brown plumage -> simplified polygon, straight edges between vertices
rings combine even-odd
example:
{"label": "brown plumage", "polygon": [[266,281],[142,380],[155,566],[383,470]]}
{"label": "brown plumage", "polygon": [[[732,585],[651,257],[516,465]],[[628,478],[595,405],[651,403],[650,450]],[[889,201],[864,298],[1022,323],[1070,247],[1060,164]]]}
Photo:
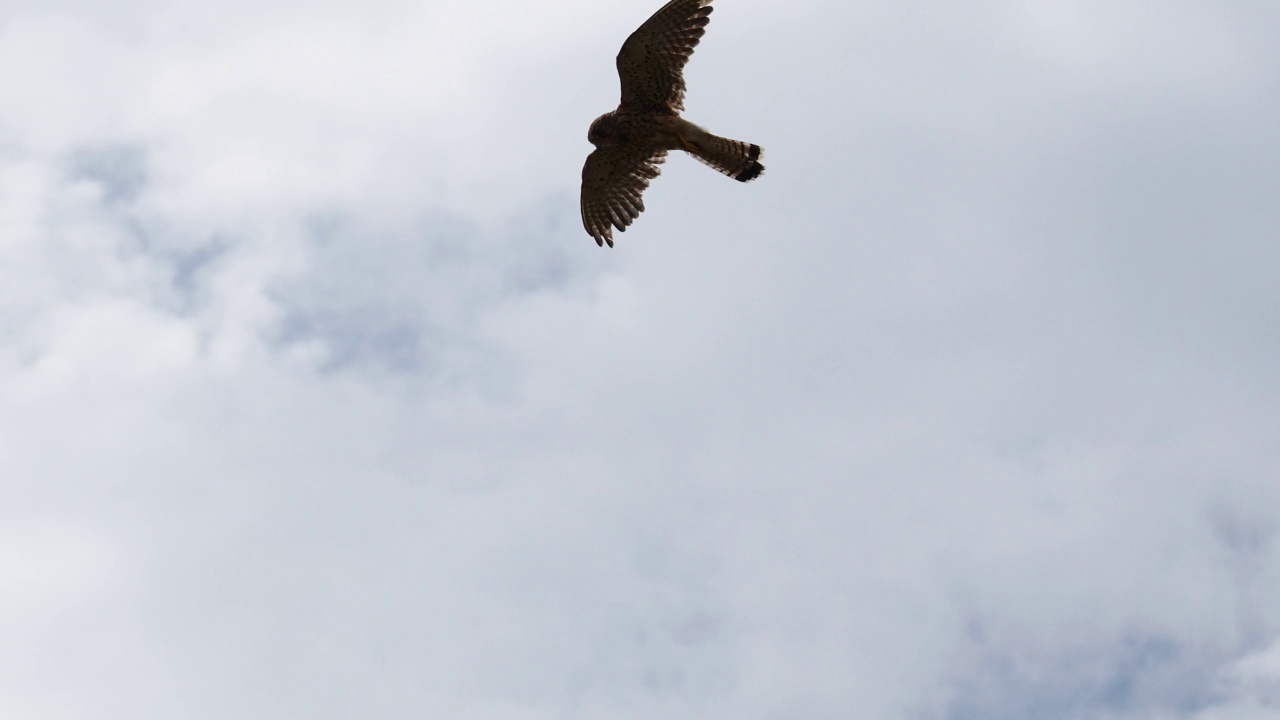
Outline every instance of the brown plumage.
{"label": "brown plumage", "polygon": [[743,183],[762,175],[761,146],[716,136],[682,118],[685,85],[682,72],[704,32],[713,8],[710,0],[670,0],[626,40],[616,59],[621,86],[620,107],[597,118],[590,126],[588,140],[598,148],[587,157],[582,176],[581,211],[585,229],[599,244],[613,246],[612,230],[624,231],[644,209],[641,194],[655,176],[669,150],[684,150],[703,163]]}

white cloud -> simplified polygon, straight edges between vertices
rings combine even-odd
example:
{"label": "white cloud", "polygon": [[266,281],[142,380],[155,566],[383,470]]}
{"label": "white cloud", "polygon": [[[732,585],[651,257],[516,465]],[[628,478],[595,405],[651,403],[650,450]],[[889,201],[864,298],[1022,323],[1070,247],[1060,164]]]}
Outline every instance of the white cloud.
{"label": "white cloud", "polygon": [[0,22],[0,527],[1,714],[17,717],[733,717],[1062,718],[1255,718],[1275,710],[1270,659],[1280,623],[1276,361],[1275,143],[1268,138],[1278,54],[1256,29],[1270,11],[1180,3],[1131,46],[1137,4],[954,8],[875,5],[722,3],[689,72],[692,119],[766,146],[767,176],[743,187],[674,156],[646,198],[649,210],[609,253],[579,230],[574,203],[587,123],[616,100],[613,53],[655,4],[388,2],[364,4],[10,4]]}

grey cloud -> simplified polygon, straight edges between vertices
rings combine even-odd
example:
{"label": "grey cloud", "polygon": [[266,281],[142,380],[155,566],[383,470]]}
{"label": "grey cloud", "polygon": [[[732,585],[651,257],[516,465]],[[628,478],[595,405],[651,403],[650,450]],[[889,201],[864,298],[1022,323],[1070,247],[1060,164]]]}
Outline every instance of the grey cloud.
{"label": "grey cloud", "polygon": [[1122,636],[1106,646],[1081,645],[1054,648],[992,649],[968,660],[973,679],[956,682],[955,693],[942,716],[951,720],[974,718],[1037,718],[1118,717],[1152,715],[1191,716],[1218,701],[1212,685],[1216,661],[1165,637]]}
{"label": "grey cloud", "polygon": [[279,332],[279,341],[285,344],[320,339],[328,344],[329,353],[321,368],[328,370],[338,369],[367,360],[399,372],[418,372],[424,369],[424,328],[410,318],[399,319],[391,312],[377,308],[349,308],[342,314],[323,313],[287,315],[283,318]]}
{"label": "grey cloud", "polygon": [[147,180],[147,163],[145,149],[137,147],[117,146],[79,150],[71,157],[71,172],[73,177],[83,178],[100,185],[102,189],[103,199],[108,205],[127,204],[137,199]]}

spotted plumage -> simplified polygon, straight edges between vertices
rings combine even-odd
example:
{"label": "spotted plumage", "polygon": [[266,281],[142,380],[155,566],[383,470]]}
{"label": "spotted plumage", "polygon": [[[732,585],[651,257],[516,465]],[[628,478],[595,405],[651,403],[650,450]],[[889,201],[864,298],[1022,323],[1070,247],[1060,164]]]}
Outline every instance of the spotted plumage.
{"label": "spotted plumage", "polygon": [[682,118],[685,87],[682,71],[704,33],[713,9],[710,0],[670,0],[626,40],[616,59],[621,86],[620,107],[597,118],[589,129],[588,139],[597,148],[587,157],[582,176],[581,209],[585,230],[601,245],[613,246],[612,230],[624,231],[644,209],[641,194],[656,175],[669,150],[684,150],[703,163],[743,183],[762,175],[761,146],[716,136]]}

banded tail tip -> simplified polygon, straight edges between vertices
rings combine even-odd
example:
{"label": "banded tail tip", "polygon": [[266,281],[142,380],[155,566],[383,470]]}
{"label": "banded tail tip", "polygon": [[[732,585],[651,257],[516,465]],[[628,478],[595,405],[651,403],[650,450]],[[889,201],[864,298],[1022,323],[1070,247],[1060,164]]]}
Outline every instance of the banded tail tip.
{"label": "banded tail tip", "polygon": [[757,178],[764,172],[764,166],[758,160],[762,153],[762,149],[759,145],[751,144],[748,153],[748,159],[752,163],[745,169],[733,177],[734,179],[741,182],[748,182]]}

